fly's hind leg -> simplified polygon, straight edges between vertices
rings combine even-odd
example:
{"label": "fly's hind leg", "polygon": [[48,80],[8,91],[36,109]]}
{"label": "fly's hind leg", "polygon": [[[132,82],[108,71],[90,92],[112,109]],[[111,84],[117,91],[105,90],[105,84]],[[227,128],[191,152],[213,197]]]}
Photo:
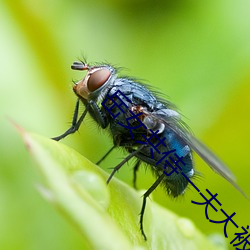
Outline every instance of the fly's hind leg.
{"label": "fly's hind leg", "polygon": [[137,172],[140,166],[141,162],[140,160],[137,160],[136,163],[133,168],[133,186],[136,190],[137,189],[136,184],[137,176]]}
{"label": "fly's hind leg", "polygon": [[143,226],[143,222],[144,214],[146,206],[146,200],[148,196],[152,193],[161,182],[165,176],[164,172],[163,174],[158,177],[158,178],[148,190],[144,193],[143,197],[143,201],[141,210],[140,215],[140,229],[142,234],[144,238],[144,240],[147,240],[146,234],[145,234]]}

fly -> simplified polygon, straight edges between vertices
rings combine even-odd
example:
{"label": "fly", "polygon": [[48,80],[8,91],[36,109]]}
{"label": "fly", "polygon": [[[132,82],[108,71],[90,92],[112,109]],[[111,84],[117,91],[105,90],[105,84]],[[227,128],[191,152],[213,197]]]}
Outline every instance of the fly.
{"label": "fly", "polygon": [[[156,181],[151,186],[143,195],[143,201],[140,216],[140,229],[145,240],[146,240],[146,235],[143,228],[143,219],[147,198],[159,184],[163,184],[168,194],[174,198],[184,193],[189,183],[189,179],[193,177],[195,173],[194,164],[192,157],[193,150],[216,172],[222,176],[244,195],[243,191],[239,187],[234,176],[224,163],[220,160],[202,143],[191,134],[182,120],[174,105],[170,102],[157,97],[157,94],[150,90],[148,86],[127,77],[118,77],[116,69],[108,64],[90,66],[84,62],[74,62],[71,67],[74,70],[80,70],[87,71],[87,75],[73,86],[73,90],[78,98],[76,104],[71,127],[63,134],[52,139],[58,141],[78,130],[88,112],[98,125],[103,129],[107,129],[113,138],[113,146],[101,159],[98,164],[102,161],[117,147],[122,147],[126,149],[128,153],[127,157],[119,164],[115,167],[107,181],[108,184],[115,173],[127,162],[132,158],[137,158],[134,168],[134,172],[133,182],[135,187],[136,181],[136,173],[142,162],[149,166],[156,177]],[[165,166],[163,159],[164,155],[159,153],[167,150],[168,154],[173,153],[178,160],[171,159],[175,167]],[[80,101],[85,107],[84,111],[79,117],[79,109]],[[184,175],[178,174],[177,167],[181,168],[178,163],[182,163],[181,171]]]}

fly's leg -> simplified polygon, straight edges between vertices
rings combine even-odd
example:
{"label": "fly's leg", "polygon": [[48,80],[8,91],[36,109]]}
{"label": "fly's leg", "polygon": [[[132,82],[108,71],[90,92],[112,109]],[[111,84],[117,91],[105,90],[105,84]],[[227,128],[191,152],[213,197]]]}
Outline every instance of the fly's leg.
{"label": "fly's leg", "polygon": [[165,176],[164,172],[163,174],[158,177],[158,178],[148,190],[144,193],[143,197],[143,201],[141,210],[140,215],[140,229],[142,234],[144,238],[144,240],[147,240],[147,238],[143,228],[143,219],[146,206],[146,200],[148,196],[152,193],[161,182]]}
{"label": "fly's leg", "polygon": [[137,189],[136,186],[137,172],[141,163],[140,159],[139,161],[138,159],[133,169],[133,186],[136,190]]}
{"label": "fly's leg", "polygon": [[95,164],[98,165],[111,153],[116,146],[114,145],[101,159]]}
{"label": "fly's leg", "polygon": [[97,104],[97,103],[92,100],[90,100],[89,102],[90,108],[91,106],[90,112],[93,113],[94,116],[98,124],[104,129],[106,128],[108,124],[106,115],[101,111]]}
{"label": "fly's leg", "polygon": [[108,184],[116,172],[127,162],[133,157],[141,150],[147,145],[143,145],[141,146],[136,150],[135,150],[131,153],[120,163],[114,168],[107,181],[107,185]]}
{"label": "fly's leg", "polygon": [[78,117],[79,107],[79,98],[76,103],[71,127],[64,133],[62,135],[52,138],[54,140],[58,141],[62,139],[70,134],[71,134],[77,131],[79,128],[82,122],[88,111],[89,107],[88,105],[85,110],[82,114],[78,121],[77,122]]}

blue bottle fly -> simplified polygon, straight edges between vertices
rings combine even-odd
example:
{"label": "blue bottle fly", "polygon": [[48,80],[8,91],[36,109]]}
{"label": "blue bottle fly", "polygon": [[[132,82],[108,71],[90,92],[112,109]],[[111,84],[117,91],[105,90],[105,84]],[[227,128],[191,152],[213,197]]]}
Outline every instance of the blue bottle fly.
{"label": "blue bottle fly", "polygon": [[[116,172],[127,162],[132,158],[137,158],[134,168],[134,187],[136,182],[136,173],[140,165],[144,163],[148,165],[156,177],[156,180],[143,196],[143,202],[140,215],[140,228],[145,241],[146,235],[143,228],[143,217],[146,205],[146,199],[154,190],[159,184],[163,185],[170,196],[176,197],[183,194],[195,173],[192,152],[194,151],[214,170],[228,181],[241,192],[235,181],[235,177],[222,161],[221,161],[203,144],[191,134],[181,119],[180,114],[176,111],[175,106],[168,101],[158,97],[148,86],[128,77],[118,77],[116,69],[108,64],[90,66],[84,62],[74,62],[71,68],[75,70],[82,70],[87,71],[86,76],[74,85],[73,89],[78,99],[77,100],[71,127],[63,134],[53,139],[58,141],[70,134],[76,132],[79,128],[88,112],[98,125],[103,129],[107,129],[113,138],[113,146],[98,163],[105,159],[113,149],[117,147],[124,147],[129,155],[119,164],[114,169],[107,181],[108,183]],[[79,107],[81,101],[85,107],[84,111],[79,117]]]}

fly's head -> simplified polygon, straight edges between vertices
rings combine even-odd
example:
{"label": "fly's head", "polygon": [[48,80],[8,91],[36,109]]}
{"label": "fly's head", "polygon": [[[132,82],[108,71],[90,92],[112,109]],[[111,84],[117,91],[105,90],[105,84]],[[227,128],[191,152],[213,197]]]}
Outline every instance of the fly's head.
{"label": "fly's head", "polygon": [[82,99],[86,100],[95,99],[102,99],[105,95],[107,87],[114,81],[116,77],[116,73],[114,68],[109,65],[89,66],[88,64],[81,62],[74,62],[71,67],[72,69],[77,70],[86,70],[87,72],[86,76],[81,80],[74,85],[73,89],[76,95]]}

